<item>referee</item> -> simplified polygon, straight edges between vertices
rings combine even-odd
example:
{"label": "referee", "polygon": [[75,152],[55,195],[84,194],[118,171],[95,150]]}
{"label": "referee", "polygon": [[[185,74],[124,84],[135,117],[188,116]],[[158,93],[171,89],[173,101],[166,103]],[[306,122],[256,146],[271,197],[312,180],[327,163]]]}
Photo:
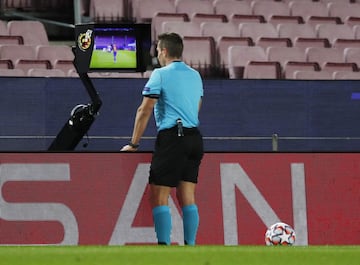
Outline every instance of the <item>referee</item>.
{"label": "referee", "polygon": [[203,86],[200,74],[181,60],[183,49],[182,37],[175,33],[165,33],[158,36],[157,57],[159,62],[162,67],[154,70],[144,88],[142,93],[143,99],[136,113],[132,138],[129,144],[124,146],[120,151],[136,151],[153,111],[158,132],[150,168],[149,179],[153,219],[156,233],[159,244],[170,245],[171,241],[170,237],[172,228],[172,223],[168,199],[172,188],[176,188],[177,198],[182,209],[184,236],[184,245],[195,245],[197,232],[199,224],[199,216],[195,198],[195,190],[198,179],[199,168],[203,155],[203,143],[202,136],[198,128],[199,123],[198,114],[201,105],[203,93]]}

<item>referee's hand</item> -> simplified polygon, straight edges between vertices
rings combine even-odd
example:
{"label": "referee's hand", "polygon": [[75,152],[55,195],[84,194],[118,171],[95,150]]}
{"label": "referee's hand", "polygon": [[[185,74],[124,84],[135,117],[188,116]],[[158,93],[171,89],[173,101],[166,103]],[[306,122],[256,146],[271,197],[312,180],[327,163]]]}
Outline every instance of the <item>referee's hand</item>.
{"label": "referee's hand", "polygon": [[126,145],[122,147],[120,151],[134,152],[137,151],[138,148],[135,148],[129,145]]}

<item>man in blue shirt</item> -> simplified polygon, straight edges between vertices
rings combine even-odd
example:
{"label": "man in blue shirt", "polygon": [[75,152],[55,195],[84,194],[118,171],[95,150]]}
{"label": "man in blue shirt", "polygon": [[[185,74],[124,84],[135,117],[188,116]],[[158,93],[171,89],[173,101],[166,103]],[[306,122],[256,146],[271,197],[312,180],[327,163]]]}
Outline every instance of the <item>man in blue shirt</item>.
{"label": "man in blue shirt", "polygon": [[167,202],[172,188],[176,187],[177,198],[182,209],[183,217],[184,239],[186,245],[195,245],[199,221],[198,209],[195,200],[195,188],[198,181],[199,168],[203,155],[203,143],[202,136],[198,128],[199,122],[198,115],[201,105],[203,94],[203,86],[200,74],[195,70],[181,61],[183,46],[182,38],[177,33],[166,33],[159,35],[157,49],[159,63],[162,67],[154,70],[142,92],[143,100],[136,113],[135,122],[131,142],[123,147],[120,151],[134,151],[138,149],[140,140],[146,128],[149,119],[153,111],[158,132],[151,164],[149,179],[153,217],[158,243],[167,245],[171,244],[170,238],[172,226],[170,210]]}

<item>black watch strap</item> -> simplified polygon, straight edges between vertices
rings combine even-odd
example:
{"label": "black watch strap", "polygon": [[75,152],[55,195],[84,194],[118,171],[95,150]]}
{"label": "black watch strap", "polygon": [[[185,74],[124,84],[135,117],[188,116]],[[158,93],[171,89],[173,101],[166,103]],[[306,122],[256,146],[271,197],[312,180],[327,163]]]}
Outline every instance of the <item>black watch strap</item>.
{"label": "black watch strap", "polygon": [[131,142],[129,142],[128,145],[131,146],[131,147],[136,149],[137,148],[141,145],[138,144],[135,144]]}

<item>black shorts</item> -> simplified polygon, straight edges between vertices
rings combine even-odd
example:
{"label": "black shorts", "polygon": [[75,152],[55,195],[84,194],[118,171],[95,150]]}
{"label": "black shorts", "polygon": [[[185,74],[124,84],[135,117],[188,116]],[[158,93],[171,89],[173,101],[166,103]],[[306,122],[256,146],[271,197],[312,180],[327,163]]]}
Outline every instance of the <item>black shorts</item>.
{"label": "black shorts", "polygon": [[184,136],[177,136],[177,127],[172,128],[163,130],[158,133],[156,141],[150,169],[149,183],[152,184],[173,187],[177,187],[180,181],[186,181],[194,183],[197,183],[198,177],[199,167],[204,153],[203,148],[203,140],[200,131],[196,128],[183,128]]}

